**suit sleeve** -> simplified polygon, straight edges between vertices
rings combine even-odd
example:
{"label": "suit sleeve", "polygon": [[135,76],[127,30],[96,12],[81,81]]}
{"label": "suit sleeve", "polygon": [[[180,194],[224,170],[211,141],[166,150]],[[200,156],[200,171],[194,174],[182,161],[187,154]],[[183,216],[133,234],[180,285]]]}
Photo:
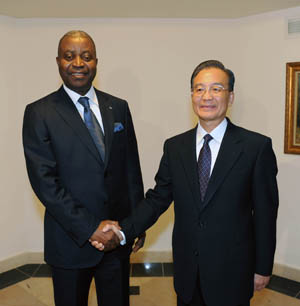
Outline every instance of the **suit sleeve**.
{"label": "suit sleeve", "polygon": [[144,198],[144,190],[140,165],[138,150],[137,142],[133,124],[131,114],[127,104],[126,105],[126,114],[127,138],[126,136],[127,142],[127,164],[128,186],[128,191],[131,208],[131,211],[135,209],[140,201]]}
{"label": "suit sleeve", "polygon": [[55,154],[51,144],[51,139],[48,132],[47,125],[45,121],[34,105],[28,105],[25,111],[23,125],[23,143],[27,169],[30,182],[34,191],[40,200],[45,206],[47,211],[62,227],[80,247],[86,242],[96,229],[99,223],[94,216],[90,214],[84,206],[73,198],[71,194],[64,187],[61,183]]}
{"label": "suit sleeve", "polygon": [[125,235],[127,240],[129,241],[134,239],[154,224],[162,213],[167,210],[173,200],[172,186],[172,182],[169,168],[168,155],[168,148],[167,141],[164,146],[164,152],[160,164],[159,169],[155,177],[156,184],[154,188],[147,191],[145,199],[141,201],[131,215],[127,218],[123,220],[120,224]]}
{"label": "suit sleeve", "polygon": [[276,243],[276,223],[278,206],[279,202],[278,197],[278,191],[276,178],[277,172],[277,167],[276,158],[272,148],[271,140],[268,137],[262,146],[257,159],[254,170],[252,191],[253,197],[253,214],[255,237],[256,256],[255,273],[262,275],[268,276],[272,274],[272,270]]}

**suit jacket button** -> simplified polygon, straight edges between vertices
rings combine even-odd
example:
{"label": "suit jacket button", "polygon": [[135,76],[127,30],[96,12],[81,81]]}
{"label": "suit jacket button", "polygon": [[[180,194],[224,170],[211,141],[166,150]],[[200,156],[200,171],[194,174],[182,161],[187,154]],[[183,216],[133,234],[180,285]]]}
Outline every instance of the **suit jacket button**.
{"label": "suit jacket button", "polygon": [[200,255],[199,254],[199,253],[196,249],[194,252],[195,257],[196,256]]}
{"label": "suit jacket button", "polygon": [[198,225],[200,229],[202,229],[206,228],[206,222],[203,222],[199,221]]}

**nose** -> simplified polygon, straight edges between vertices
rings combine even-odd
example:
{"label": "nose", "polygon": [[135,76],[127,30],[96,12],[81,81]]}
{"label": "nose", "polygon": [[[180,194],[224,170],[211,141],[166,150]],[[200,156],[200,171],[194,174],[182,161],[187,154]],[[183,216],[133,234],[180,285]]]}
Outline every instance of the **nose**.
{"label": "nose", "polygon": [[208,100],[213,98],[212,97],[212,96],[210,88],[206,88],[204,93],[202,97],[202,99]]}
{"label": "nose", "polygon": [[76,56],[74,59],[72,65],[73,63],[73,66],[77,67],[81,67],[83,66],[83,62],[80,56]]}

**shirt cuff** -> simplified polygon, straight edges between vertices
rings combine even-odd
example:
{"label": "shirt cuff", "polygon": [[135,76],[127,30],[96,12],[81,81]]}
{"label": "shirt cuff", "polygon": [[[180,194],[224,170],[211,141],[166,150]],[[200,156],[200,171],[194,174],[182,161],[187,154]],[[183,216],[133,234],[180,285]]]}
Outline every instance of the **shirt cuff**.
{"label": "shirt cuff", "polygon": [[120,230],[119,232],[120,232],[123,238],[120,242],[120,246],[121,244],[122,246],[126,244],[126,238],[124,233],[122,233],[124,232]]}

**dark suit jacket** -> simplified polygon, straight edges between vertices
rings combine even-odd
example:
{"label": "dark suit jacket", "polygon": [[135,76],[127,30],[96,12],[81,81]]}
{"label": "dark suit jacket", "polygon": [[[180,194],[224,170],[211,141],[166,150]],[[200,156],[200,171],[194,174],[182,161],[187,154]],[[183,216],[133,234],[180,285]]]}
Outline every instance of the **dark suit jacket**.
{"label": "dark suit jacket", "polygon": [[[143,197],[143,187],[136,140],[132,121],[127,102],[103,92],[96,91],[104,126],[106,154],[103,162],[87,129],[75,106],[62,86],[59,90],[27,106],[25,111],[23,129],[23,141],[27,168],[30,181],[33,188],[39,199],[46,206],[45,219],[45,259],[48,263],[59,267],[70,268],[82,268],[96,265],[101,260],[103,253],[90,246],[88,240],[102,220],[108,219],[119,220],[127,216]],[[122,123],[124,130],[114,131],[114,123]]]}
{"label": "dark suit jacket", "polygon": [[275,156],[273,152],[270,139],[264,136],[236,126],[229,122],[216,160],[203,203],[201,203],[197,171],[196,150],[196,128],[167,140],[164,146],[164,152],[156,178],[156,185],[154,189],[147,192],[146,198],[131,217],[120,223],[126,236],[131,239],[151,226],[170,204],[174,199],[175,220],[172,240],[174,264],[174,282],[176,292],[186,303],[190,301],[195,287],[198,268],[203,295],[208,306],[238,305],[250,299],[253,293],[253,283],[254,273],[258,273],[266,276],[271,275],[276,241],[276,222],[278,203],[278,193],[276,180],[277,168]]}

